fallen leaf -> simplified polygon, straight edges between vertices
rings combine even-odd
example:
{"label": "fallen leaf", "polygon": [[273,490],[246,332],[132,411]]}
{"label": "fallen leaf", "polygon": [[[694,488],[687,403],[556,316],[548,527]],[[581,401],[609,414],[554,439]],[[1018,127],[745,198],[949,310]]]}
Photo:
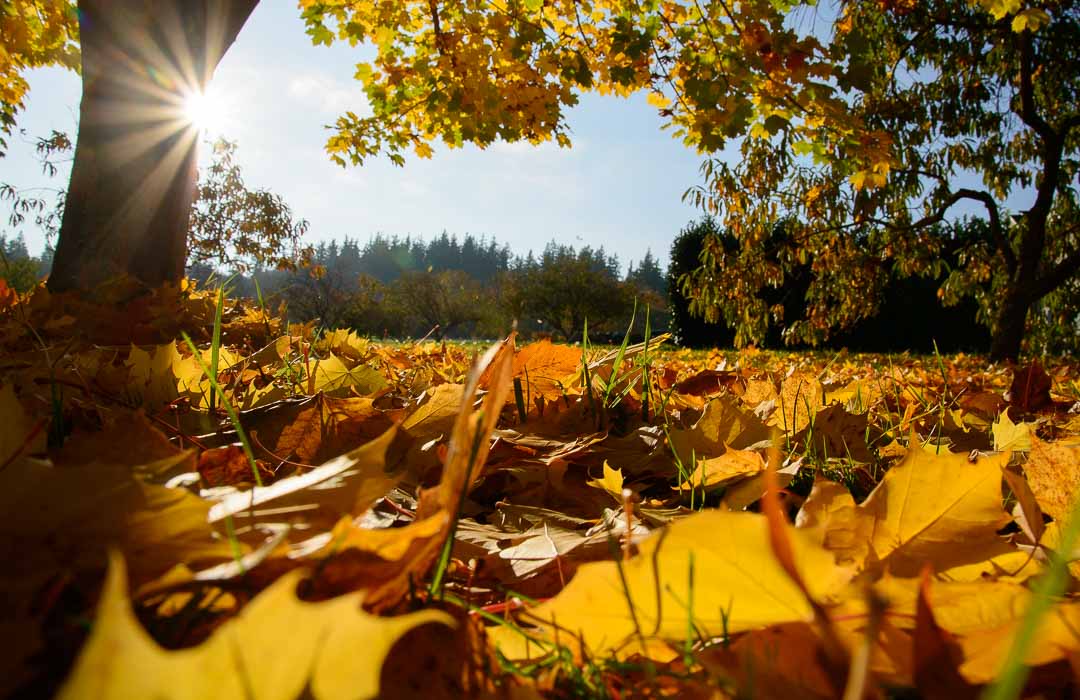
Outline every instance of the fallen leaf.
{"label": "fallen leaf", "polygon": [[589,480],[586,484],[592,487],[601,489],[605,491],[620,505],[623,501],[623,476],[621,470],[612,469],[609,465],[606,459],[603,464],[603,477]]}
{"label": "fallen leaf", "polygon": [[399,438],[397,427],[392,427],[379,437],[308,472],[276,481],[272,485],[231,492],[221,497],[209,510],[209,521],[213,523],[231,517],[240,525],[250,525],[256,523],[287,523],[298,518],[306,525],[330,528],[342,515],[359,515],[390,490],[400,479],[403,474],[399,460],[408,444],[408,437]]}
{"label": "fallen leaf", "polygon": [[1041,509],[1059,523],[1065,523],[1068,519],[1080,490],[1080,446],[1070,446],[1045,442],[1032,435],[1031,440],[1031,451],[1024,466],[1024,473],[1036,500]]}
{"label": "fallen leaf", "polygon": [[776,426],[788,433],[794,435],[810,424],[824,403],[825,394],[824,389],[816,377],[802,373],[795,373],[783,381],[777,401],[778,410],[771,418],[770,425]]}
{"label": "fallen leaf", "polygon": [[[696,630],[706,638],[759,628],[783,622],[810,621],[814,616],[805,596],[772,556],[766,519],[759,514],[707,511],[679,520],[639,544],[639,554],[617,566],[613,561],[585,564],[560,595],[530,611],[526,619],[541,626],[550,640],[553,628],[581,640],[592,655],[612,652],[635,653],[643,639],[668,640],[681,645],[687,630],[691,559],[694,573],[693,619]],[[850,580],[852,570],[836,566],[832,554],[812,543],[803,533],[793,529],[791,539],[795,561],[815,598],[824,599],[838,591]]]}
{"label": "fallen leaf", "polygon": [[1031,449],[1032,439],[1032,432],[1031,428],[1033,424],[1024,422],[1015,423],[1011,420],[1008,411],[1003,411],[993,424],[991,429],[993,435],[994,449],[998,451],[1026,451]]}
{"label": "fallen leaf", "polygon": [[1001,492],[1002,470],[1009,461],[1009,453],[988,457],[980,457],[973,463],[964,455],[934,455],[922,449],[911,449],[900,464],[891,468],[859,509],[874,519],[871,544],[876,557],[898,575],[916,576],[926,562],[932,563],[937,571],[978,560],[978,548],[997,539],[996,531],[1011,519],[1002,507]]}
{"label": "fallen leaf", "polygon": [[[766,464],[758,451],[729,449],[718,457],[696,460],[696,466],[687,478],[678,484],[677,490],[687,491],[696,488],[711,488],[728,484],[732,481],[763,473]],[[686,463],[685,467],[689,469],[692,465]]]}
{"label": "fallen leaf", "polygon": [[759,418],[739,406],[735,398],[727,396],[719,396],[707,403],[701,416],[691,429],[683,430],[678,429],[670,431],[670,439],[673,450],[686,468],[696,459],[706,459],[719,456],[729,448],[744,449],[770,439],[772,431]]}
{"label": "fallen leaf", "polygon": [[381,372],[367,364],[360,364],[350,367],[339,357],[331,353],[325,358],[314,361],[313,382],[310,388],[312,394],[323,393],[334,396],[372,395],[387,387],[387,382]]}
{"label": "fallen leaf", "polygon": [[62,700],[84,698],[116,699],[162,697],[178,698],[253,697],[262,700],[294,700],[307,688],[317,700],[372,698],[379,694],[380,669],[391,647],[408,631],[429,622],[454,626],[454,620],[441,611],[429,610],[391,618],[374,617],[359,609],[363,594],[353,594],[322,602],[310,603],[299,600],[294,592],[303,574],[298,570],[285,574],[248,604],[235,619],[227,622],[198,647],[168,652],[153,641],[135,618],[128,599],[125,567],[120,556],[113,556],[93,629],[58,697]]}
{"label": "fallen leaf", "polygon": [[861,569],[865,564],[870,551],[870,541],[874,525],[872,516],[856,506],[855,501],[848,488],[841,484],[818,478],[796,517],[796,527],[803,530],[823,547],[834,554],[838,564],[855,566]]}
{"label": "fallen leaf", "polygon": [[[521,380],[524,388],[526,406],[533,405],[537,397],[552,400],[560,398],[570,386],[575,374],[580,371],[582,362],[582,350],[566,345],[557,345],[545,340],[526,345],[514,358],[512,370],[513,378]],[[480,387],[486,387],[491,379],[486,375],[481,381]]]}
{"label": "fallen leaf", "polygon": [[1053,406],[1053,401],[1050,394],[1052,383],[1051,379],[1039,362],[1035,359],[1031,364],[1021,367],[1017,367],[1014,371],[1014,376],[1009,391],[1009,402],[1022,412],[1029,413]]}

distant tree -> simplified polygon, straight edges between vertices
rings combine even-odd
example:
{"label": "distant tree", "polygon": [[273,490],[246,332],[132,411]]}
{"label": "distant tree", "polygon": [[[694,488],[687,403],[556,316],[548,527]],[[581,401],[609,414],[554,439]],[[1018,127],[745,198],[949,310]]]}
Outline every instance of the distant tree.
{"label": "distant tree", "polygon": [[9,240],[0,234],[0,279],[4,280],[8,287],[22,293],[29,291],[40,281],[43,273],[41,262],[30,255],[23,236],[20,234],[14,238]]}
{"label": "distant tree", "polygon": [[625,280],[639,289],[650,290],[662,296],[667,294],[667,278],[657,259],[649,249],[636,267],[632,262],[629,266]]}
{"label": "distant tree", "polygon": [[346,327],[351,309],[351,296],[355,290],[356,280],[345,278],[337,268],[315,264],[310,269],[300,270],[293,276],[292,283],[281,291],[282,297],[287,302],[289,318],[298,321],[308,321],[317,319],[322,327],[328,328]]}
{"label": "distant tree", "polygon": [[349,305],[344,321],[345,325],[365,335],[377,338],[386,336],[403,337],[408,333],[408,311],[401,306],[401,301],[389,286],[369,275],[362,275],[356,279],[356,289],[349,295]]}
{"label": "distant tree", "polygon": [[308,221],[294,218],[291,209],[281,196],[264,189],[251,190],[245,184],[241,170],[235,159],[237,143],[221,139],[213,144],[213,161],[200,171],[198,190],[192,211],[188,241],[189,265],[209,263],[241,271],[266,266],[282,269],[294,269],[298,263],[309,263],[312,253],[311,248],[302,246],[301,240],[308,229]]}
{"label": "distant tree", "polygon": [[580,339],[587,319],[591,333],[613,332],[629,320],[633,301],[632,290],[620,280],[618,259],[607,255],[602,248],[594,249],[588,246],[576,252],[573,247],[550,243],[535,262],[524,261],[514,270],[519,279],[512,299],[529,317],[543,322],[547,329],[571,341]]}
{"label": "distant tree", "polygon": [[404,312],[418,319],[424,331],[435,329],[435,337],[451,336],[464,325],[478,322],[483,318],[487,301],[481,284],[461,270],[435,271],[408,271],[391,285],[391,290]]}

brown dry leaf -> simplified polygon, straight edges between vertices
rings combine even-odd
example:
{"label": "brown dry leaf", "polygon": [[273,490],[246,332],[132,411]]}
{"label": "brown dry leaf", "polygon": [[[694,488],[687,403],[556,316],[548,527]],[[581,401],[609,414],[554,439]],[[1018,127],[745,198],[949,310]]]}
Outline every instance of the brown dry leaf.
{"label": "brown dry leaf", "polygon": [[685,430],[671,430],[670,437],[672,448],[684,466],[688,467],[693,461],[721,456],[728,448],[744,449],[770,439],[772,432],[758,417],[739,406],[735,398],[728,396],[720,396],[707,403],[701,416],[692,428]]}
{"label": "brown dry leaf", "polygon": [[866,442],[868,419],[867,414],[852,414],[840,405],[832,405],[818,411],[813,421],[810,443],[820,459],[848,459],[862,463],[870,463],[874,461]]}
{"label": "brown dry leaf", "polygon": [[[740,383],[741,379],[737,372],[730,371],[704,370],[675,384],[674,388],[677,393],[685,395],[708,396],[731,390]],[[740,392],[745,387],[739,386]]]}
{"label": "brown dry leaf", "polygon": [[815,376],[804,373],[796,373],[783,380],[777,402],[777,410],[770,419],[769,424],[778,427],[788,433],[794,435],[811,423],[814,417],[824,404],[825,392],[821,383]]}
{"label": "brown dry leaf", "polygon": [[1037,359],[1030,364],[1022,367],[1017,367],[1014,371],[1014,377],[1009,390],[1009,403],[1024,413],[1034,412],[1054,405],[1050,392],[1052,385],[1052,381]]}
{"label": "brown dry leaf", "polygon": [[99,431],[76,431],[66,439],[62,448],[49,453],[52,460],[61,468],[87,468],[96,465],[126,466],[136,470],[141,476],[161,478],[161,473],[147,473],[144,468],[151,463],[169,463],[169,475],[181,472],[194,470],[196,461],[193,450],[180,450],[150,421],[142,411],[119,411],[109,415],[110,425]]}
{"label": "brown dry leaf", "polygon": [[[765,470],[765,462],[760,453],[754,450],[742,450],[728,449],[718,457],[696,460],[696,467],[687,480],[680,482],[676,489],[686,491],[695,488],[709,488],[728,484],[736,480],[760,474]],[[692,465],[686,464],[687,469]]]}
{"label": "brown dry leaf", "polygon": [[933,455],[924,449],[910,449],[901,464],[891,468],[859,509],[874,519],[871,544],[876,557],[898,575],[916,576],[926,562],[932,563],[937,571],[981,561],[986,548],[1000,541],[995,532],[1011,519],[1002,507],[1001,492],[1002,470],[1009,461],[1009,453],[979,458],[973,463],[964,455]]}
{"label": "brown dry leaf", "polygon": [[[586,563],[559,595],[529,612],[527,621],[542,625],[542,636],[551,639],[557,626],[563,638],[579,636],[591,654],[631,654],[642,650],[638,629],[646,640],[657,639],[681,644],[686,635],[691,559],[694,573],[694,627],[705,637],[761,628],[782,622],[810,621],[814,616],[804,594],[779,565],[770,549],[767,519],[759,514],[706,511],[676,521],[639,544],[639,554],[621,564],[621,572],[614,562]],[[794,561],[816,599],[823,600],[837,593],[851,578],[852,570],[836,566],[832,555],[794,529],[790,532]]]}
{"label": "brown dry leaf", "polygon": [[[200,454],[196,468],[204,484],[209,487],[227,486],[256,483],[250,461],[241,444],[233,444],[206,450]],[[274,478],[274,473],[263,460],[255,460],[261,483],[270,483]]]}
{"label": "brown dry leaf", "polygon": [[732,645],[714,645],[694,655],[695,659],[710,671],[719,676],[732,679],[740,692],[736,696],[745,695],[768,700],[787,700],[795,698],[818,698],[822,700],[840,697],[843,690],[842,679],[836,679],[827,671],[821,640],[811,625],[804,622],[783,623],[741,635]]}
{"label": "brown dry leaf", "polygon": [[44,452],[47,434],[43,424],[38,427],[25,410],[16,395],[12,385],[8,384],[0,387],[0,415],[4,416],[0,424],[0,469],[19,457]]}
{"label": "brown dry leaf", "polygon": [[219,522],[230,516],[239,524],[247,526],[257,523],[289,523],[297,518],[308,526],[330,529],[343,515],[360,515],[395,485],[403,474],[399,460],[410,442],[396,427],[392,427],[379,437],[308,472],[276,481],[272,485],[228,493],[212,506],[209,515],[210,522]]}
{"label": "brown dry leaf", "polygon": [[849,489],[844,485],[826,480],[820,479],[815,481],[812,491],[800,510],[795,525],[806,532],[826,549],[834,553],[838,564],[855,566],[860,569],[864,566],[870,551],[870,543],[874,522],[871,516],[857,507]]}
{"label": "brown dry leaf", "polygon": [[261,700],[294,700],[307,688],[317,700],[372,698],[378,696],[381,665],[392,647],[407,631],[431,622],[454,627],[454,620],[441,611],[429,610],[392,618],[374,617],[360,610],[361,594],[353,594],[314,604],[298,600],[294,591],[303,574],[297,570],[284,575],[247,605],[235,619],[227,622],[198,647],[176,651],[163,650],[147,634],[133,614],[128,596],[123,559],[113,556],[91,635],[58,696],[62,700],[89,698],[108,700],[159,697],[200,699],[212,697],[231,698],[252,697]]}
{"label": "brown dry leaf", "polygon": [[299,402],[289,402],[272,411],[261,412],[250,421],[244,421],[257,455],[277,462],[287,460],[309,465],[317,465],[381,436],[394,422],[386,413],[375,408],[373,399],[360,397],[338,398],[319,394]]}
{"label": "brown dry leaf", "polygon": [[1029,485],[1041,509],[1057,521],[1062,523],[1066,522],[1080,490],[1080,446],[1045,442],[1031,435],[1031,449],[1024,470]]}
{"label": "brown dry leaf", "polygon": [[[570,386],[575,374],[580,371],[582,363],[582,349],[560,344],[553,344],[547,339],[527,345],[521,349],[514,358],[512,373],[513,378],[520,379],[524,390],[526,406],[534,405],[536,398],[541,397],[547,400],[554,400],[560,398]],[[486,388],[491,380],[490,372],[481,379],[480,387]]]}

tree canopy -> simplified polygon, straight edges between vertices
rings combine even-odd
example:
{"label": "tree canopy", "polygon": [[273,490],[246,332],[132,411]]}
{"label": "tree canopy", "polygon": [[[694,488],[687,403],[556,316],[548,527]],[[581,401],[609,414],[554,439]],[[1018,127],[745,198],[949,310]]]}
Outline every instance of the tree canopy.
{"label": "tree canopy", "polygon": [[74,3],[57,0],[14,0],[0,4],[0,34],[3,38],[3,48],[0,52],[0,157],[6,150],[6,138],[15,126],[17,113],[22,109],[29,86],[24,76],[28,69],[45,66],[58,65],[77,70],[79,63],[78,28],[77,10]]}
{"label": "tree canopy", "polygon": [[[975,207],[987,220],[986,239],[972,241],[941,289],[946,302],[974,294],[994,330],[993,357],[1016,357],[1031,313],[1057,290],[1074,286],[1080,262],[1077,220],[1080,19],[1074,0],[963,0],[843,2],[828,6],[790,0],[505,0],[405,0],[398,2],[298,0],[308,32],[316,45],[341,41],[372,44],[375,58],[356,65],[371,113],[346,112],[337,120],[326,148],[335,162],[359,164],[380,153],[401,165],[408,153],[430,158],[435,143],[489,145],[497,140],[572,143],[565,116],[584,91],[623,95],[645,90],[673,135],[706,156],[702,182],[687,193],[740,241],[737,251],[724,251],[715,237],[708,241],[699,268],[681,279],[697,310],[711,318],[764,287],[778,287],[794,266],[811,265],[805,322],[791,327],[792,340],[816,342],[874,312],[887,266],[906,273],[932,266],[942,242],[934,226]],[[172,31],[163,18],[171,17],[200,64],[212,69],[258,0],[207,0],[187,5],[170,0],[168,12],[146,14],[148,0],[81,0],[79,6],[149,41],[165,42]],[[73,59],[74,21],[68,2],[17,2],[3,17],[27,37],[0,73],[15,90],[26,66]],[[114,31],[90,35],[83,27],[83,53],[96,55],[82,110],[93,116],[120,83],[107,68],[108,46],[156,61],[144,45]],[[68,283],[82,284],[67,251],[93,247],[98,225],[114,207],[105,200],[89,209],[81,195],[79,211],[66,216],[85,241],[67,249],[62,234],[57,259]],[[187,206],[186,180],[178,175],[166,189],[182,202],[159,215],[174,226]],[[766,241],[778,220],[788,227],[783,248],[763,254]],[[171,260],[142,277],[167,279],[182,267]],[[147,246],[138,243],[139,254],[115,259],[119,268],[141,265]],[[44,7],[57,14],[60,30],[38,27]],[[124,234],[137,241],[151,233],[140,219]],[[16,110],[24,90],[5,98],[5,109]],[[170,258],[182,252],[179,234],[171,234]]]}
{"label": "tree canopy", "polygon": [[[747,291],[782,284],[785,271],[810,261],[815,274],[807,294],[807,320],[792,329],[792,338],[812,342],[873,312],[884,278],[883,263],[908,271],[930,264],[941,242],[932,231],[962,201],[981,208],[989,222],[987,240],[974,242],[942,290],[945,298],[974,294],[983,300],[995,332],[994,357],[1016,356],[1030,307],[1075,276],[1080,265],[1075,222],[1076,198],[1080,26],[1075,4],[1067,0],[1030,5],[1019,0],[842,3],[833,7],[776,0],[714,1],[523,0],[496,4],[457,0],[449,2],[349,3],[301,0],[309,32],[316,43],[371,41],[379,53],[356,69],[372,107],[372,116],[342,115],[327,146],[332,157],[344,165],[383,152],[400,165],[408,151],[429,158],[433,143],[488,145],[497,139],[571,142],[564,116],[583,90],[622,95],[644,89],[676,137],[709,156],[702,168],[704,182],[687,193],[739,239],[740,250],[724,255],[716,238],[707,247],[699,269],[682,280],[700,312],[715,318],[724,306],[745,303]],[[778,264],[761,261],[764,242],[778,218],[793,222]],[[1005,205],[1014,197],[1027,197],[1031,207],[1011,216]]]}

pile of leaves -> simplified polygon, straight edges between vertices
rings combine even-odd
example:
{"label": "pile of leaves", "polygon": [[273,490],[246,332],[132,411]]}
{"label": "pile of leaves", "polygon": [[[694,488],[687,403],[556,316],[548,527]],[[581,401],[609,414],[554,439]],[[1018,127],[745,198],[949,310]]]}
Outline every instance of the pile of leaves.
{"label": "pile of leaves", "polygon": [[429,343],[380,345],[343,330],[316,333],[311,326],[288,326],[266,309],[192,289],[144,295],[119,285],[92,303],[36,291],[32,296],[0,295],[0,493],[4,640],[0,692],[17,696],[315,698],[649,696],[861,697],[912,687],[927,696],[967,697],[1026,664],[1028,693],[1072,687],[1080,645],[1072,505],[1080,488],[1080,388],[1076,365],[991,367],[978,357],[927,358],[673,351],[661,337],[612,349],[534,342],[519,348],[513,335],[490,348]]}

